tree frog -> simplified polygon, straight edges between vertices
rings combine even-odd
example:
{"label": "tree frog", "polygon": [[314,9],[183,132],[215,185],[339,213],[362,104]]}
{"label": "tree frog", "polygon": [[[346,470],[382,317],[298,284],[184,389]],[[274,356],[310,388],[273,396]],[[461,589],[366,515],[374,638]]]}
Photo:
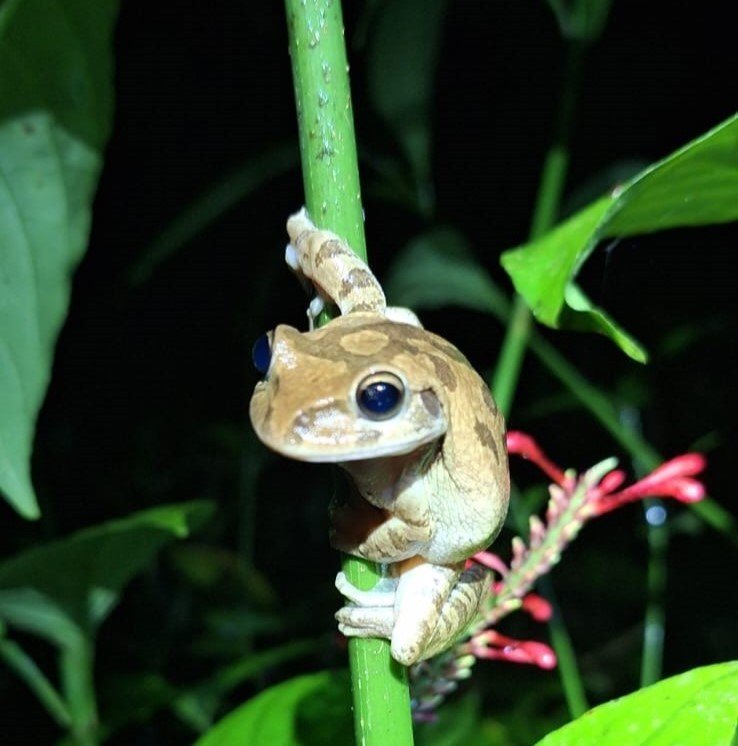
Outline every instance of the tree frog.
{"label": "tree frog", "polygon": [[[358,590],[339,572],[335,585],[349,602],[336,613],[340,631],[349,636],[388,638],[393,657],[403,665],[411,665],[450,647],[475,616],[490,582],[482,568],[465,569],[465,560],[495,539],[505,519],[510,492],[503,418],[484,382],[452,343],[424,329],[411,310],[387,307],[383,289],[369,269],[337,234],[316,228],[303,209],[288,219],[286,261],[297,274],[315,288],[318,297],[309,305],[310,332],[280,324],[255,350],[255,362],[264,374],[251,398],[250,417],[257,435],[268,447],[291,459],[338,464],[348,475],[351,486],[348,497],[331,505],[330,541],[335,548],[383,565],[386,575],[372,591]],[[336,303],[341,315],[315,330],[312,321],[326,301]]]}

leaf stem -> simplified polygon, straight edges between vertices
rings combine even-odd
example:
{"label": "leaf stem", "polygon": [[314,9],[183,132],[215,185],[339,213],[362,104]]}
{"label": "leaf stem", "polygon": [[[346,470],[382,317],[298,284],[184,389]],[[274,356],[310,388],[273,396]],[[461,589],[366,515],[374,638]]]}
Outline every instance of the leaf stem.
{"label": "leaf stem", "polygon": [[62,687],[72,720],[72,737],[78,746],[95,746],[99,743],[98,734],[98,720],[93,675],[93,662],[94,658],[93,645],[81,636],[78,640],[65,646],[61,651],[60,660]]}
{"label": "leaf stem", "polygon": [[[555,126],[553,143],[545,158],[528,236],[533,239],[541,235],[554,225],[559,213],[569,162],[568,143],[580,88],[583,66],[587,45],[576,39],[569,42],[567,50],[567,60]],[[531,314],[521,296],[516,294],[497,365],[492,380],[492,389],[499,407],[507,418],[510,412],[532,330]],[[577,716],[586,704],[584,688],[577,668],[575,654],[563,622],[560,621],[551,639],[558,658],[566,662],[566,666],[558,670],[572,717]]]}
{"label": "leaf stem", "polygon": [[0,656],[10,668],[17,673],[34,693],[59,726],[65,729],[71,728],[72,718],[69,709],[61,696],[38,666],[18,644],[11,640],[3,638],[0,642]]}
{"label": "leaf stem", "polygon": [[[341,7],[339,0],[316,0],[306,3],[295,0],[285,0],[294,85],[306,206],[315,224],[341,235],[361,258],[366,259],[365,241],[358,167]],[[348,642],[354,704],[356,742],[372,746],[404,746],[413,742],[406,670],[391,659],[387,640],[353,638]],[[379,568],[355,558],[345,557],[342,565],[350,581],[362,590],[373,587],[380,578]]]}

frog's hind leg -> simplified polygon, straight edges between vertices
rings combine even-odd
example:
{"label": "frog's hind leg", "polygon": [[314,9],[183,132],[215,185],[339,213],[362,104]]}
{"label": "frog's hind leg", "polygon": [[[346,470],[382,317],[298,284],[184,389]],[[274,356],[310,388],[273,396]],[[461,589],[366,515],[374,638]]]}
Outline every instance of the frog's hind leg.
{"label": "frog's hind leg", "polygon": [[290,239],[285,254],[286,263],[299,275],[310,280],[321,299],[335,303],[343,314],[365,311],[385,314],[386,300],[380,284],[364,262],[354,253],[346,242],[334,233],[318,229],[307,216],[304,208],[287,219],[287,229]]}
{"label": "frog's hind leg", "polygon": [[475,567],[462,571],[458,568],[423,563],[406,571],[400,576],[395,601],[395,622],[391,639],[392,656],[401,663],[408,666],[433,656],[452,646],[477,615],[483,598],[489,585],[489,575],[483,568]]}

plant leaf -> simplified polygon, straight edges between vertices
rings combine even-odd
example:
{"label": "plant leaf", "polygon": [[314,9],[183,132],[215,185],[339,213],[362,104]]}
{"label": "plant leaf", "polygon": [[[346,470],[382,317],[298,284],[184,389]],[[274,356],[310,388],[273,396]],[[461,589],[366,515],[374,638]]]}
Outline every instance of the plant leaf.
{"label": "plant leaf", "polygon": [[632,358],[645,362],[646,354],[635,341],[589,301],[573,280],[583,263],[601,239],[648,233],[683,226],[694,226],[738,220],[738,114],[612,191],[538,239],[504,253],[501,262],[515,286],[539,321],[555,328],[562,327],[595,331],[611,338]]}
{"label": "plant leaf", "polygon": [[731,743],[736,731],[736,714],[738,710],[738,660],[694,669],[670,678],[626,696],[596,707],[581,717],[543,738],[537,746],[566,746],[578,744],[597,744],[601,746],[612,746],[648,744],[648,746],[670,746],[677,743],[710,746]]}
{"label": "plant leaf", "polygon": [[[306,740],[300,736],[298,720],[311,716],[302,709],[312,701],[315,705],[328,699],[333,702],[343,693],[345,697],[345,721],[348,725],[348,737],[351,738],[350,705],[348,693],[348,680],[344,671],[339,677],[335,672],[323,671],[317,673],[300,676],[269,688],[228,714],[196,742],[194,746],[240,746],[245,743],[254,746],[304,746]],[[347,743],[345,725],[340,716],[336,719],[334,711],[331,717],[323,719],[333,738],[312,737],[308,743]],[[336,733],[343,733],[345,738],[335,738]]]}
{"label": "plant leaf", "polygon": [[110,43],[117,7],[115,0],[9,0],[0,6],[0,410],[0,490],[19,513],[28,518],[38,518],[39,512],[30,477],[30,461],[35,421],[49,380],[55,342],[68,308],[71,276],[86,247],[91,217],[91,204],[112,119],[112,60]]}
{"label": "plant leaf", "polygon": [[413,240],[397,255],[385,279],[384,287],[391,303],[416,309],[425,308],[435,309],[444,306],[453,305],[494,314],[502,318],[507,312],[509,304],[505,296],[492,281],[486,271],[474,258],[464,237],[453,229],[441,228],[420,236]]}
{"label": "plant leaf", "polygon": [[0,563],[0,618],[9,624],[47,639],[61,647],[73,644],[82,636],[92,637],[97,627],[107,616],[115,604],[125,584],[148,563],[159,549],[175,538],[182,538],[204,523],[212,512],[212,505],[203,501],[155,508],[79,532],[67,538],[38,546]]}
{"label": "plant leaf", "polygon": [[221,177],[207,188],[193,201],[179,210],[177,214],[143,250],[136,260],[129,273],[130,282],[135,285],[145,283],[161,264],[220,219],[227,211],[263,186],[266,182],[279,176],[296,166],[299,154],[295,143],[276,145],[261,149],[257,155],[251,157],[230,173]]}

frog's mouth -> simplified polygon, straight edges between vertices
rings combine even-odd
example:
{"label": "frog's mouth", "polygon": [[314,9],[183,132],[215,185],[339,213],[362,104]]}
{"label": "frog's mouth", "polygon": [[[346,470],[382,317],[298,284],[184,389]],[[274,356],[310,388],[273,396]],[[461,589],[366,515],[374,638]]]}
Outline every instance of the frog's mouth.
{"label": "frog's mouth", "polygon": [[292,430],[286,438],[280,438],[275,433],[260,431],[258,435],[267,447],[286,457],[305,462],[316,463],[338,463],[385,458],[409,454],[431,443],[440,441],[448,430],[445,418],[439,418],[432,427],[424,428],[421,433],[416,431],[406,432],[393,432],[386,428],[377,428],[373,431],[365,430],[339,433],[310,430],[304,434]]}

